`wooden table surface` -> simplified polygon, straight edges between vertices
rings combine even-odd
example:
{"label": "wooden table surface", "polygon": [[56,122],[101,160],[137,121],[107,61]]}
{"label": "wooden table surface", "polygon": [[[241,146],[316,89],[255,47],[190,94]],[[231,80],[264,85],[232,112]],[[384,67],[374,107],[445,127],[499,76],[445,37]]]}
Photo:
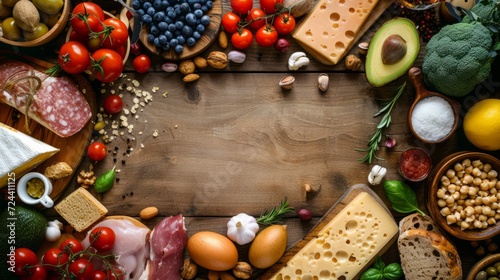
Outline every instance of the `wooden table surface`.
{"label": "wooden table surface", "polygon": [[[380,119],[372,116],[382,107],[381,99],[393,96],[400,85],[406,81],[406,75],[381,88],[375,88],[368,84],[362,69],[356,73],[346,70],[342,61],[336,66],[326,66],[312,58],[308,66],[292,72],[287,69],[287,61],[290,53],[303,50],[289,37],[292,46],[288,53],[279,53],[273,48],[264,48],[253,45],[245,51],[247,60],[242,64],[231,63],[224,71],[210,68],[196,70],[200,77],[198,81],[187,84],[182,81],[182,73],[164,73],[160,67],[166,61],[153,55],[154,65],[148,74],[138,74],[134,72],[129,59],[124,76],[111,85],[94,84],[100,105],[104,96],[113,90],[122,95],[126,109],[133,107],[135,95],[124,88],[130,86],[151,93],[153,100],[141,107],[137,113],[127,115],[129,125],[135,126],[130,133],[124,128],[119,128],[120,135],[108,145],[109,154],[106,159],[92,165],[96,174],[101,174],[116,165],[118,180],[108,192],[94,195],[109,209],[109,215],[125,215],[137,217],[141,209],[150,206],[158,206],[160,213],[156,218],[143,222],[151,228],[165,216],[184,214],[189,236],[205,229],[225,234],[228,218],[242,212],[258,217],[263,210],[277,206],[285,197],[296,210],[305,207],[315,216],[311,222],[301,222],[296,215],[288,214],[284,222],[288,225],[289,247],[299,241],[351,185],[368,184],[367,176],[373,165],[378,164],[388,168],[386,179],[401,180],[397,170],[397,162],[402,152],[411,147],[424,147],[429,151],[435,165],[443,157],[455,151],[475,149],[466,140],[460,127],[455,135],[445,142],[437,145],[427,145],[416,140],[408,130],[407,113],[414,97],[413,87],[409,84],[394,108],[390,127],[383,134],[395,137],[397,144],[392,148],[385,148],[382,143],[377,154],[380,160],[375,159],[371,164],[357,161],[365,155],[355,149],[365,148]],[[479,259],[468,241],[454,240],[459,250],[465,275],[473,263]],[[495,92],[483,90],[462,101],[465,109],[478,99],[487,96],[499,96],[498,82],[489,85]],[[368,41],[379,26],[393,16],[388,9],[359,41]],[[297,79],[292,90],[284,92],[277,83],[284,75],[292,75]],[[323,93],[318,90],[317,81],[319,73],[329,73],[330,83],[328,90]],[[303,184],[321,185],[321,191],[313,196],[304,197],[301,191]],[[425,211],[425,183],[411,185],[418,194],[420,208]],[[397,249],[394,244],[382,258],[388,262],[398,261]],[[374,190],[384,202],[389,203],[382,186],[372,186]],[[79,186],[74,178],[61,197],[67,196]],[[201,55],[206,57],[211,50],[229,52],[215,43]],[[90,160],[85,157],[76,173],[89,168]],[[416,66],[421,65],[425,47],[423,43]],[[48,217],[58,217],[53,208],[45,211]],[[223,1],[223,11],[229,11],[229,1]],[[392,211],[394,218],[398,220],[405,215]],[[139,81],[140,85],[133,85],[133,80]],[[119,121],[120,115],[110,118]],[[110,134],[112,129],[109,125],[106,129]],[[350,53],[357,53],[355,47]]]}

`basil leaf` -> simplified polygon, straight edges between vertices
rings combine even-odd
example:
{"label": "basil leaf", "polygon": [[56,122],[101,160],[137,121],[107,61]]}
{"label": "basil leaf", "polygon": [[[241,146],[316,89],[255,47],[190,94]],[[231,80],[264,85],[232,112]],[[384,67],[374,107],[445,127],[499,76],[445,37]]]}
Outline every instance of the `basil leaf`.
{"label": "basil leaf", "polygon": [[110,170],[98,177],[95,183],[95,184],[94,188],[97,193],[101,193],[109,190],[113,185],[115,178],[115,167],[112,167],[114,168]]}
{"label": "basil leaf", "polygon": [[385,278],[388,280],[396,280],[400,279],[403,275],[404,274],[400,264],[398,263],[392,263],[384,267],[382,273],[384,278]]}
{"label": "basil leaf", "polygon": [[382,271],[384,269],[385,265],[383,261],[380,256],[378,256],[375,261],[373,265],[371,266],[374,268],[380,271]]}
{"label": "basil leaf", "polygon": [[401,213],[410,213],[416,211],[425,216],[425,214],[418,208],[418,204],[415,192],[407,185],[401,181],[393,180],[389,180],[384,182],[384,188],[394,210]]}
{"label": "basil leaf", "polygon": [[360,278],[360,280],[383,280],[383,274],[378,269],[372,268],[368,268],[367,270],[363,272]]}

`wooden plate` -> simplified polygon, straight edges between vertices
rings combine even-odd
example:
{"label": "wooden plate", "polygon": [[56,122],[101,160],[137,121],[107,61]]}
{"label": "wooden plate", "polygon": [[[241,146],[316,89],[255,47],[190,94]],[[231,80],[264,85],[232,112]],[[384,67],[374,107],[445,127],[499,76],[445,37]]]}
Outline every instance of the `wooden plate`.
{"label": "wooden plate", "polygon": [[[60,151],[44,162],[39,165],[33,170],[42,173],[49,166],[58,162],[67,162],[73,169],[74,174],[79,172],[78,167],[85,154],[86,148],[90,140],[93,129],[93,124],[90,120],[85,127],[79,132],[70,137],[64,138],[58,136],[46,128],[34,121],[31,121],[29,127],[31,132],[31,136],[59,149]],[[24,115],[8,105],[0,102],[0,122],[4,123],[18,130],[26,133]],[[91,108],[93,117],[95,116],[97,106],[95,94],[89,82],[82,75],[73,75],[72,78],[82,91]],[[54,64],[34,58],[9,54],[6,57],[17,59],[30,65],[39,70],[44,71]],[[53,186],[53,190],[50,196],[53,200],[57,199],[69,184],[73,176],[72,175],[56,180],[52,180]],[[20,178],[23,174],[16,174],[16,179]]]}
{"label": "wooden plate", "polygon": [[[307,244],[312,240],[316,238],[321,230],[355,198],[360,194],[364,192],[369,194],[392,216],[390,211],[374,191],[369,187],[363,184],[358,184],[350,187],[344,194],[327,212],[309,233],[292,247],[287,249],[287,250],[280,260],[268,269],[265,272],[259,279],[269,279],[278,271]],[[378,255],[382,255],[397,239],[397,235],[395,235],[390,242],[387,243],[378,253]],[[371,265],[371,262],[366,265]]]}
{"label": "wooden plate", "polygon": [[[153,53],[161,56],[168,60],[181,60],[191,58],[201,53],[212,44],[217,37],[221,25],[222,11],[222,0],[214,0],[212,9],[208,13],[211,19],[210,23],[206,29],[202,36],[194,46],[190,47],[184,46],[184,50],[181,54],[177,54],[172,48],[168,51],[164,51],[159,49],[152,43],[148,42],[147,37],[149,32],[147,27],[144,23],[140,35],[140,40],[147,50]],[[130,26],[133,26],[133,19],[131,19]]]}

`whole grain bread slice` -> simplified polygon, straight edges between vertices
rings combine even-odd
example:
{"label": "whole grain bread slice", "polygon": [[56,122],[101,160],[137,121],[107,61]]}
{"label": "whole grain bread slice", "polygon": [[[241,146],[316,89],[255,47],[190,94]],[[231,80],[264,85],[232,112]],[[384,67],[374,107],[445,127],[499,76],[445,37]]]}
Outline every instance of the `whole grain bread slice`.
{"label": "whole grain bread slice", "polygon": [[427,279],[440,280],[462,280],[462,270],[461,261],[455,246],[442,235],[436,232],[420,229],[410,229],[401,233],[398,239],[398,248],[401,260],[401,264],[406,280],[423,280]]}
{"label": "whole grain bread slice", "polygon": [[419,229],[424,230],[433,231],[442,235],[446,236],[441,228],[435,222],[430,216],[424,216],[417,212],[406,216],[400,220],[399,224],[399,228],[400,234],[408,230],[415,229]]}

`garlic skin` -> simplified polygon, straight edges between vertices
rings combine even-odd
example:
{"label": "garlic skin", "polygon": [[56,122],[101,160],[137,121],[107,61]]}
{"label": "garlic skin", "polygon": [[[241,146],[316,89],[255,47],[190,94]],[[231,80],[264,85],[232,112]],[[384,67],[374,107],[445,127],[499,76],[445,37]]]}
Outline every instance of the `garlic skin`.
{"label": "garlic skin", "polygon": [[379,185],[385,176],[387,172],[387,169],[383,167],[378,165],[374,165],[371,170],[368,176],[368,182],[372,185]]}
{"label": "garlic skin", "polygon": [[244,245],[250,243],[254,238],[259,229],[259,226],[256,220],[253,216],[248,215],[244,213],[240,213],[229,220],[227,224],[228,229],[227,234],[228,238],[240,245]]}
{"label": "garlic skin", "polygon": [[59,239],[61,235],[61,231],[63,224],[57,220],[53,220],[55,221],[48,222],[48,225],[46,229],[45,238],[46,240],[51,242],[55,241]]}

